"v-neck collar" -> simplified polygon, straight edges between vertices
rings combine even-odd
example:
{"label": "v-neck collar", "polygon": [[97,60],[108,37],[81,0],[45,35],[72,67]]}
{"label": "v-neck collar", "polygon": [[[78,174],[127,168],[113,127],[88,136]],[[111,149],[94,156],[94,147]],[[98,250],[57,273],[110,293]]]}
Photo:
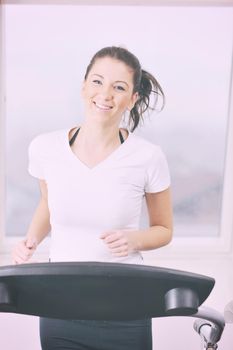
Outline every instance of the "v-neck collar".
{"label": "v-neck collar", "polygon": [[75,128],[70,128],[66,130],[66,145],[68,149],[68,152],[73,159],[73,160],[77,162],[85,169],[90,172],[91,172],[97,169],[103,165],[109,162],[113,159],[114,159],[117,154],[119,153],[126,147],[130,140],[133,134],[128,131],[128,136],[123,143],[122,143],[105,158],[101,161],[92,167],[90,167],[81,160],[79,158],[73,151],[69,143],[69,135],[71,130]]}

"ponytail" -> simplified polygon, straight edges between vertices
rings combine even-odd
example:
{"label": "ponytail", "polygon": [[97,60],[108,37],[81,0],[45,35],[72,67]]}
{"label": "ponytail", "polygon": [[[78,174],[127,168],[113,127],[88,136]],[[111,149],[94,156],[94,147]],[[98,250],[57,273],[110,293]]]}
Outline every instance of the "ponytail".
{"label": "ponytail", "polygon": [[[147,110],[154,111],[158,102],[159,95],[162,97],[162,105],[161,110],[163,109],[165,102],[165,97],[162,89],[160,85],[153,75],[142,69],[141,72],[141,79],[138,87],[138,91],[139,97],[130,113],[129,120],[129,125],[132,133],[136,129],[140,121],[140,119],[143,120],[143,115]],[[153,102],[151,105],[151,94],[153,94]]]}

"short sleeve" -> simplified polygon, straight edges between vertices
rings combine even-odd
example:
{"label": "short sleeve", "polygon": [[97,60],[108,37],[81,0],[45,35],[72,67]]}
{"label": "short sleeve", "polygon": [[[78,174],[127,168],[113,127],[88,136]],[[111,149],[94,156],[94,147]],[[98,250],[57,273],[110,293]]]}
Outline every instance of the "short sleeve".
{"label": "short sleeve", "polygon": [[170,175],[168,166],[166,158],[160,147],[157,146],[153,155],[150,160],[147,168],[146,175],[145,192],[149,193],[153,193],[160,192],[166,189],[170,186]]}
{"label": "short sleeve", "polygon": [[44,173],[43,149],[39,137],[34,138],[29,145],[28,152],[29,162],[28,166],[28,170],[29,174],[36,178],[43,179],[45,178]]}

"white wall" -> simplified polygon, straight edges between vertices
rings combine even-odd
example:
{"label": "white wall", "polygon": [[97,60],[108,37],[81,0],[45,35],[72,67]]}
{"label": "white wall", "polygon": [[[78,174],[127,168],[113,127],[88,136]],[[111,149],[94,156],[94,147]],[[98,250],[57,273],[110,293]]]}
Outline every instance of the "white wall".
{"label": "white wall", "polygon": [[[216,284],[211,294],[204,305],[214,308],[220,312],[223,312],[224,307],[229,301],[233,299],[233,260],[232,252],[228,254],[223,254],[219,253],[202,255],[198,258],[198,252],[195,257],[186,257],[182,254],[172,258],[163,258],[159,255],[157,259],[153,260],[153,265],[174,268],[212,276],[216,279]],[[200,349],[200,339],[193,329],[193,325],[194,319],[185,317],[177,318],[165,318],[155,319],[153,323],[154,349],[164,350],[168,349],[179,350],[185,349],[194,350]],[[5,350],[40,350],[38,326],[38,318],[34,317],[21,315],[0,313],[0,349]],[[219,350],[233,350],[233,324],[225,326],[226,327],[219,345]],[[2,265],[10,263],[9,256],[0,255],[0,265]],[[232,202],[229,209],[228,213],[232,213]]]}

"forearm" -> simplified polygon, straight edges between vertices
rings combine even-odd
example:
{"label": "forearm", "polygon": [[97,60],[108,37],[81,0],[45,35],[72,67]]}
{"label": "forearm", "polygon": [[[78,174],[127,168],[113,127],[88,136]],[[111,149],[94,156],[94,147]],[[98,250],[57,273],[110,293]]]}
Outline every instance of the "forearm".
{"label": "forearm", "polygon": [[47,236],[50,231],[51,228],[50,223],[50,215],[48,205],[46,200],[42,198],[41,198],[39,203],[36,209],[28,229],[27,233],[26,238],[31,240],[35,240],[38,245],[46,236]]}
{"label": "forearm", "polygon": [[152,226],[147,229],[140,230],[136,231],[132,231],[130,239],[133,246],[135,250],[141,251],[152,250],[166,245],[171,241],[172,237],[172,230],[171,228],[167,228],[163,226]]}

